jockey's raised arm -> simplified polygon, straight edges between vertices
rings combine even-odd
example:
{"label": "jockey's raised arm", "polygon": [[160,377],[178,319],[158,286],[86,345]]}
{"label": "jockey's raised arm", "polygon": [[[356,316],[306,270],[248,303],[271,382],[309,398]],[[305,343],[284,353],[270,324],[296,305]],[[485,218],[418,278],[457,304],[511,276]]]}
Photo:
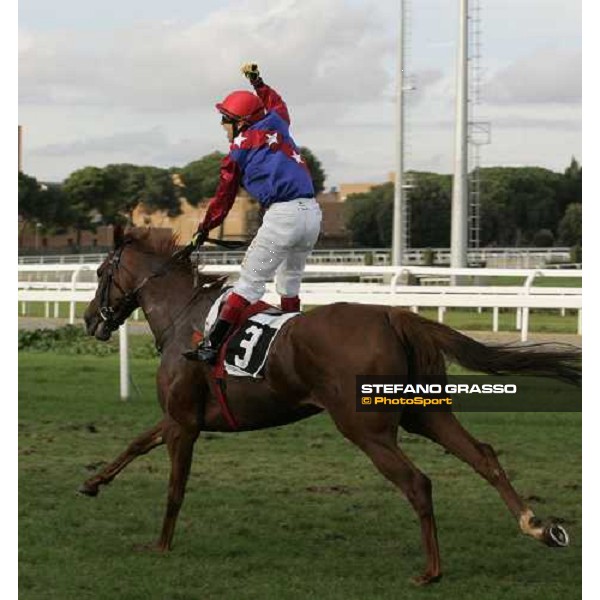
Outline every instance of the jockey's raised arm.
{"label": "jockey's raised arm", "polygon": [[259,73],[258,66],[254,63],[246,63],[241,68],[241,72],[249,81],[253,87],[256,93],[263,103],[267,112],[274,111],[284,120],[289,124],[291,123],[288,109],[286,104],[280,95],[272,88],[265,83]]}
{"label": "jockey's raised arm", "polygon": [[263,82],[261,78],[259,78],[254,82],[252,84],[257,94],[263,102],[267,111],[274,111],[284,120],[289,124],[291,123],[288,109],[286,104],[279,94],[272,88]]}

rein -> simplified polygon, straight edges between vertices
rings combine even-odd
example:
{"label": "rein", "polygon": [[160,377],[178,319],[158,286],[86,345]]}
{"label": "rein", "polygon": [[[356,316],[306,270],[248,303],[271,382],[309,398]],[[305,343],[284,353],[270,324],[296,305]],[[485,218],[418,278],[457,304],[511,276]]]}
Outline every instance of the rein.
{"label": "rein", "polygon": [[204,284],[201,288],[196,286],[194,291],[186,303],[179,311],[175,317],[171,319],[171,321],[156,337],[155,346],[158,352],[162,352],[162,350],[165,334],[178,323],[179,319],[185,314],[187,310],[195,301],[200,294],[218,284],[222,284],[228,277],[224,276],[215,281],[208,284]]}
{"label": "rein", "polygon": [[[132,311],[140,305],[138,298],[139,294],[149,281],[166,274],[172,264],[190,256],[194,250],[194,246],[187,246],[171,255],[158,269],[147,276],[132,290],[127,293],[115,278],[115,271],[120,267],[125,271],[133,275],[130,270],[120,264],[123,252],[131,240],[126,240],[115,252],[108,263],[109,269],[107,276],[101,284],[99,315],[111,331],[117,330],[125,321]],[[169,325],[156,337],[156,347],[160,353],[166,332],[176,325],[180,318],[197,298],[200,293],[211,287],[224,281],[227,277],[225,276],[201,287],[194,284],[195,289],[191,296]],[[245,247],[247,242],[237,241],[226,241],[209,239],[209,241],[230,249]],[[112,284],[123,294],[116,307],[110,306],[110,292]]]}

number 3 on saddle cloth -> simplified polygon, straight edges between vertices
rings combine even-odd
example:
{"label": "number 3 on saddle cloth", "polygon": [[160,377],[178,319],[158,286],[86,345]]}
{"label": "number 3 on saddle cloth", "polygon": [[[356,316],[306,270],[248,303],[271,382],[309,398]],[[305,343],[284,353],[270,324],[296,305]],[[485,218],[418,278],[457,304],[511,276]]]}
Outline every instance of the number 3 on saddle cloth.
{"label": "number 3 on saddle cloth", "polygon": [[[279,309],[263,301],[259,301],[246,308],[242,314],[238,325],[225,341],[220,350],[216,365],[212,370],[216,385],[214,390],[227,420],[233,428],[237,430],[237,424],[227,405],[225,393],[225,382],[226,374],[241,377],[251,377],[259,379],[263,377],[269,351],[274,339],[284,324],[302,313],[284,313]],[[228,288],[215,302],[209,311],[205,324],[204,335],[209,333],[219,313],[221,306],[230,290]]]}

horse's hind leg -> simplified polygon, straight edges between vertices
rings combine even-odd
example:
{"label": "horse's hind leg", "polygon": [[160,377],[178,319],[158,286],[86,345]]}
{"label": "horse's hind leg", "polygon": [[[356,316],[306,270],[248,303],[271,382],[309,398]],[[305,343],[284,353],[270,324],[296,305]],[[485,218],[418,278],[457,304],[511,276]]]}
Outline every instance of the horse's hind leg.
{"label": "horse's hind leg", "polygon": [[108,484],[131,462],[137,457],[147,453],[151,450],[163,443],[163,428],[164,424],[162,420],[159,423],[133,440],[126,450],[113,461],[98,473],[84,482],[78,491],[84,495],[95,496],[99,493],[99,486]]}
{"label": "horse's hind leg", "polygon": [[422,541],[427,559],[426,568],[424,574],[413,579],[415,583],[419,585],[438,581],[441,577],[441,567],[436,525],[433,511],[432,488],[430,479],[414,466],[405,454],[393,443],[374,442],[363,444],[363,449],[380,472],[403,492],[416,512],[420,520]]}
{"label": "horse's hind leg", "polygon": [[421,535],[427,562],[424,574],[412,580],[419,585],[438,581],[441,577],[441,567],[436,526],[433,509],[431,480],[420,471],[398,447],[396,443],[396,434],[397,430],[396,415],[384,414],[357,414],[352,407],[330,407],[329,411],[336,425],[343,435],[362,449],[369,457],[375,466],[383,475],[403,492],[418,515],[421,527]]}
{"label": "horse's hind leg", "polygon": [[493,448],[488,444],[480,442],[464,429],[452,412],[418,412],[404,413],[401,420],[401,426],[408,431],[422,435],[439,444],[468,464],[494,487],[518,522],[523,533],[541,541],[549,546],[566,546],[569,542],[568,534],[561,525],[554,523],[543,525],[514,489],[499,462]]}

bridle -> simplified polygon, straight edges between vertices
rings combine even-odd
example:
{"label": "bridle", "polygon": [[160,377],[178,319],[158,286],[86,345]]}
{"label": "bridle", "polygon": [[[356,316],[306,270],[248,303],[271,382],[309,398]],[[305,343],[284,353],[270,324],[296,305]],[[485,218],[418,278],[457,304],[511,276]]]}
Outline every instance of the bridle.
{"label": "bridle", "polygon": [[[125,291],[116,278],[119,268],[132,275],[131,271],[121,264],[122,255],[126,247],[130,241],[126,240],[122,245],[117,248],[109,259],[107,264],[108,268],[106,275],[102,277],[100,284],[99,297],[99,307],[98,312],[105,325],[111,332],[117,330],[124,322],[131,313],[139,306],[138,295],[141,290],[151,278],[158,276],[159,272],[153,273],[145,278],[140,284],[130,291]],[[115,306],[110,306],[110,292],[113,285],[122,295]]]}
{"label": "bridle", "polygon": [[[148,275],[131,291],[125,291],[115,276],[120,269],[133,276],[132,271],[120,263],[126,247],[134,240],[126,239],[113,253],[108,259],[106,275],[102,274],[102,278],[100,282],[98,314],[110,332],[116,331],[125,321],[134,310],[140,306],[139,295],[148,282],[155,278],[165,275],[173,263],[189,257],[191,253],[189,246],[172,254],[159,268]],[[199,294],[206,290],[206,285],[197,288],[173,320],[157,337],[156,345],[160,352],[165,333],[174,326],[179,319],[196,299]],[[110,306],[110,292],[113,285],[122,295],[115,306]],[[244,242],[219,240],[219,245],[231,248],[239,248]],[[208,285],[208,287],[219,286],[228,278],[224,276]]]}

